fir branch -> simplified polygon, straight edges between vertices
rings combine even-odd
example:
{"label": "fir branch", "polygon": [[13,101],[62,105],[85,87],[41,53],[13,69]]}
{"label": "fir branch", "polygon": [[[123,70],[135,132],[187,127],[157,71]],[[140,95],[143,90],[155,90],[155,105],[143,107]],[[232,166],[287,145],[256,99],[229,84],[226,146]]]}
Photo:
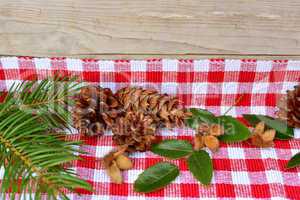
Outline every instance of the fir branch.
{"label": "fir branch", "polygon": [[55,76],[45,79],[41,81],[25,81],[20,84],[13,85],[5,98],[5,102],[11,101],[13,105],[9,109],[17,107],[23,110],[40,116],[43,121],[47,121],[51,123],[54,128],[65,128],[70,126],[70,113],[67,109],[75,103],[72,98],[80,88],[80,83],[76,82],[76,77],[69,78],[56,75]]}
{"label": "fir branch", "polygon": [[61,133],[56,133],[52,134],[52,129],[62,128],[61,123],[67,123],[63,126],[68,126],[67,122],[69,113],[66,108],[72,100],[71,97],[77,89],[78,84],[73,82],[75,79],[67,80],[58,79],[56,76],[54,79],[46,79],[40,82],[34,81],[24,82],[10,89],[4,101],[0,106],[0,167],[4,167],[4,174],[1,186],[2,199],[9,195],[9,199],[15,199],[17,193],[19,193],[19,198],[29,195],[30,199],[40,199],[43,193],[47,194],[48,199],[68,199],[63,190],[75,191],[76,188],[81,188],[91,190],[90,185],[86,182],[77,177],[73,171],[62,166],[79,158],[78,154],[82,152],[77,148],[80,142],[66,141],[61,139]]}

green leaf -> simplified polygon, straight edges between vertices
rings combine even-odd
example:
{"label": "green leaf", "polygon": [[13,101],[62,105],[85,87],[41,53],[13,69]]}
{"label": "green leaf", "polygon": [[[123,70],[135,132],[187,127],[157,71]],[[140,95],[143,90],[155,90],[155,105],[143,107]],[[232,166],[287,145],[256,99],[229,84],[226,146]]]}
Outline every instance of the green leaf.
{"label": "green leaf", "polygon": [[197,128],[199,123],[207,123],[209,124],[216,123],[216,116],[214,116],[214,114],[204,109],[196,108],[190,108],[189,111],[193,114],[190,118],[186,120],[187,125],[192,128]]}
{"label": "green leaf", "polygon": [[211,159],[209,155],[206,151],[201,150],[199,151],[194,151],[188,159],[188,167],[191,172],[195,178],[205,185],[209,185],[211,182],[211,181],[213,174],[213,167]]}
{"label": "green leaf", "polygon": [[179,174],[179,170],[177,166],[173,164],[166,162],[160,162],[155,165],[151,166],[138,176],[137,180],[134,183],[134,190],[138,192],[142,192],[146,193],[154,191],[159,189],[167,185],[173,181]]}
{"label": "green leaf", "polygon": [[237,142],[247,140],[250,136],[251,133],[248,128],[236,119],[230,116],[220,116],[218,118],[220,125],[224,127],[224,135],[219,136],[219,139],[224,142]]}
{"label": "green leaf", "polygon": [[186,156],[191,153],[193,152],[193,150],[192,146],[188,141],[182,140],[165,140],[161,142],[161,143],[153,145],[151,151],[156,154],[166,157],[174,159],[180,158]]}
{"label": "green leaf", "polygon": [[272,129],[276,130],[276,136],[274,136],[278,139],[289,139],[294,137],[294,132],[293,128],[289,127],[286,123],[278,119],[275,119],[271,117],[262,115],[254,115],[246,114],[242,116],[254,127],[257,123],[258,123],[262,121],[266,124],[267,127]]}
{"label": "green leaf", "polygon": [[295,154],[289,161],[286,167],[287,168],[293,168],[299,166],[300,166],[300,151],[299,153]]}

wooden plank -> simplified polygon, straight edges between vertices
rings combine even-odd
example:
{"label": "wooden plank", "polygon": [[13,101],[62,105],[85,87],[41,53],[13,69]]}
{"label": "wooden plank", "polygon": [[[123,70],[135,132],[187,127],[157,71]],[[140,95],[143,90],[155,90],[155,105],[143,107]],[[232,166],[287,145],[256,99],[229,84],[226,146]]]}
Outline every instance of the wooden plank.
{"label": "wooden plank", "polygon": [[43,0],[0,0],[0,54],[9,55],[56,56],[98,56],[110,54],[123,54],[130,55],[139,54],[152,55],[157,54],[161,55],[180,54],[205,55],[209,54],[234,56],[239,55],[283,55],[300,56],[300,1],[294,0],[263,0],[259,1],[251,0],[222,1],[218,0],[207,1],[189,0],[156,0],[150,1],[128,0],[51,0],[47,1]]}

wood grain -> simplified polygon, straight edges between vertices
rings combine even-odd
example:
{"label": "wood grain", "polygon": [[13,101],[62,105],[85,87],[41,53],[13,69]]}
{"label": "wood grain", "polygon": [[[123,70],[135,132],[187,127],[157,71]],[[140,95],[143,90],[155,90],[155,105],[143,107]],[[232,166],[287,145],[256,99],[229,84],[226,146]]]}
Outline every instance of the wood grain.
{"label": "wood grain", "polygon": [[133,0],[19,0],[0,0],[0,54],[5,55],[59,56],[94,56],[123,54],[130,55],[221,55],[235,55],[300,56],[300,1],[296,0],[239,0],[233,1],[209,0],[153,0],[149,1]]}

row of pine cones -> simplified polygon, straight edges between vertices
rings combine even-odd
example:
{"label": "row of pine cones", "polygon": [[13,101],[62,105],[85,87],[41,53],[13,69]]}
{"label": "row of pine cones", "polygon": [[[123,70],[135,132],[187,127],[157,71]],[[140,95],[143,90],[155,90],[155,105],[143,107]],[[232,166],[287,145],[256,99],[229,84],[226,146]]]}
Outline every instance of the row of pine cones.
{"label": "row of pine cones", "polygon": [[135,87],[126,87],[119,90],[114,94],[109,88],[105,88],[92,86],[82,87],[80,92],[75,98],[76,103],[73,112],[73,118],[74,126],[82,133],[89,136],[102,135],[105,130],[112,130],[114,142],[118,145],[127,145],[127,151],[145,151],[149,149],[153,143],[157,141],[155,135],[157,129],[164,127],[171,128],[184,126],[184,120],[191,115],[190,113],[180,105],[178,98],[170,96],[166,94],[161,94],[157,91],[152,89],[146,89]]}

